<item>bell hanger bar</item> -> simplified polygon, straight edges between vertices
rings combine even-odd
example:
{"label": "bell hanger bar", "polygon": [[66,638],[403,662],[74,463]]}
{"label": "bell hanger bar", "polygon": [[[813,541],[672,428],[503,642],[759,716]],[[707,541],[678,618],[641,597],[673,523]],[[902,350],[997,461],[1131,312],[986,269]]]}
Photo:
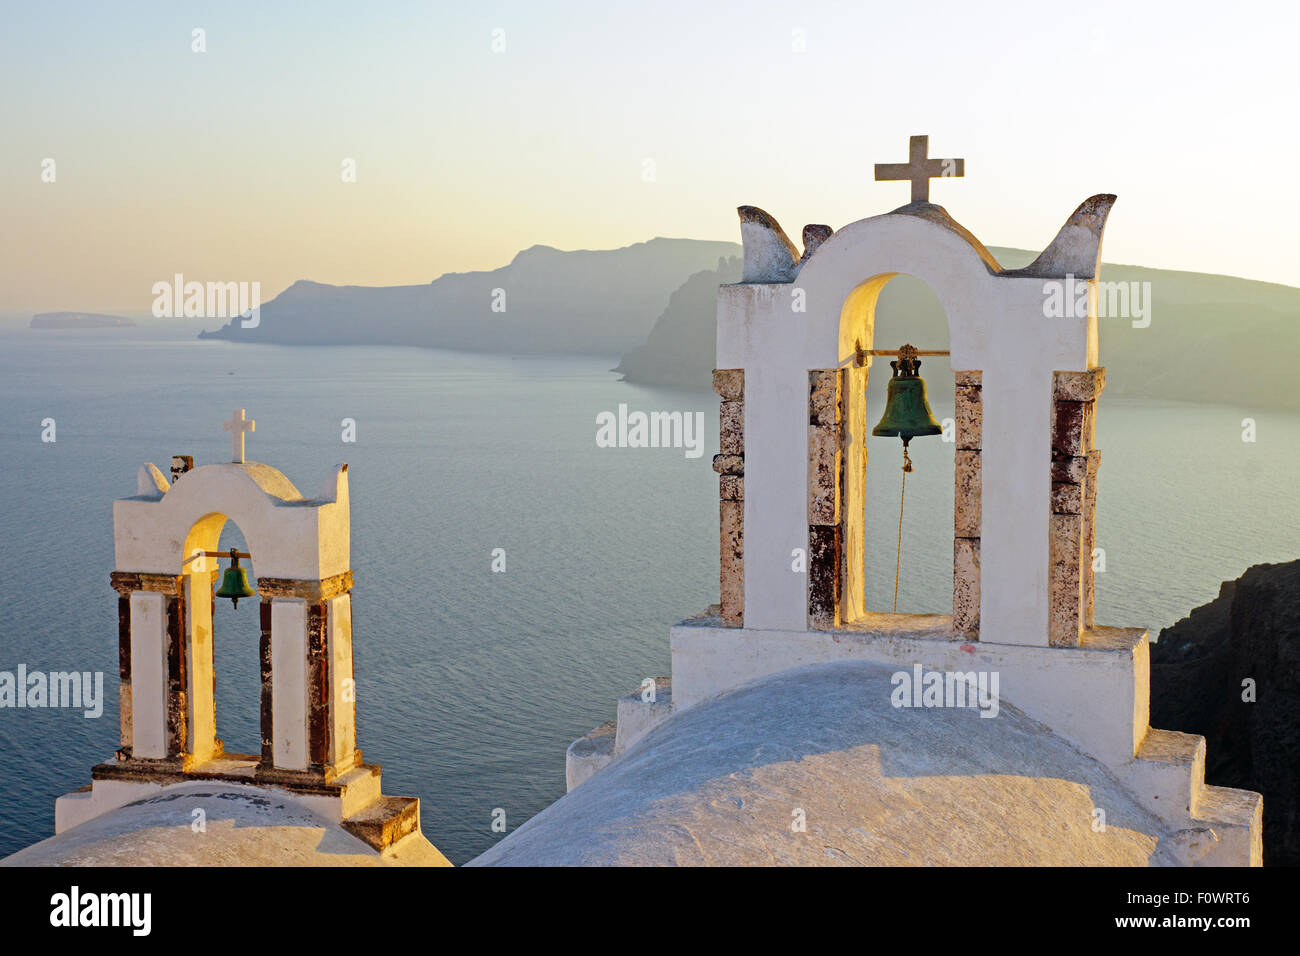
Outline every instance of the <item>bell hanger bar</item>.
{"label": "bell hanger bar", "polygon": [[[862,354],[876,356],[901,356],[902,350],[876,350],[861,350]],[[919,356],[930,356],[951,355],[950,351],[944,350],[912,350],[911,354]]]}
{"label": "bell hanger bar", "polygon": [[[855,367],[861,367],[865,362],[866,356],[886,356],[901,357],[904,349],[863,349],[859,341],[855,341],[855,354],[854,363]],[[911,356],[948,356],[952,353],[947,350],[920,350],[905,346]]]}

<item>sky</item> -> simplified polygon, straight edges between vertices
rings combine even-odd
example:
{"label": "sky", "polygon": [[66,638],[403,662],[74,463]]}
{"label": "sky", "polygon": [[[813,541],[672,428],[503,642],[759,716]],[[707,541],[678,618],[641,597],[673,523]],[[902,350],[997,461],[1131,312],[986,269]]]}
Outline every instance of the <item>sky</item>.
{"label": "sky", "polygon": [[[0,2],[0,315],[73,309],[147,315],[156,283],[181,272],[187,280],[261,282],[263,301],[298,279],[361,285],[422,284],[445,272],[497,268],[529,245],[609,249],[660,236],[740,241],[735,206],[754,204],[773,214],[796,241],[807,221],[839,226],[907,203],[908,184],[874,182],[873,163],[906,161],[909,134],[929,134],[931,156],[965,158],[966,177],[935,182],[930,196],[986,244],[1042,249],[1081,200],[1098,192],[1118,193],[1103,247],[1107,261],[1234,275],[1300,286],[1300,261],[1290,234],[1300,216],[1300,190],[1290,162],[1300,151],[1295,102],[1300,7],[1289,3],[1099,2],[1062,6],[1003,0],[992,15],[979,3],[708,3],[701,0],[569,3],[26,3]],[[343,182],[344,161],[355,162],[355,182]]]}

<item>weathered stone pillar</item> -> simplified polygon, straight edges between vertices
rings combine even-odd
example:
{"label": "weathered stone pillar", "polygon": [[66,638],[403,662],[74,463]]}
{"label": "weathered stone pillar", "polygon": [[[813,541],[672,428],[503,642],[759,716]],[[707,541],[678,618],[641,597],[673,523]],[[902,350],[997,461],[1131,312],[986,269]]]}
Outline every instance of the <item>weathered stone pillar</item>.
{"label": "weathered stone pillar", "polygon": [[273,743],[274,739],[273,706],[273,673],[271,652],[272,648],[272,600],[263,594],[259,604],[259,622],[260,628],[259,651],[260,679],[260,733],[261,741],[259,769],[270,770],[274,765]]}
{"label": "weathered stone pillar", "polygon": [[283,773],[317,776],[328,782],[358,764],[361,757],[355,746],[355,702],[352,665],[350,598],[352,572],[348,571],[322,581],[258,578],[258,589],[263,599],[262,676],[262,761],[258,775],[267,779]]}
{"label": "weathered stone pillar", "polygon": [[744,566],[743,562],[744,520],[744,369],[713,371],[714,389],[722,399],[720,403],[720,452],[714,459],[714,470],[720,474],[720,601],[721,617],[726,624],[743,626],[744,606]]}
{"label": "weathered stone pillar", "polygon": [[110,582],[119,595],[119,675],[126,680],[121,695],[130,697],[121,721],[122,746],[118,757],[172,762],[180,766],[186,762],[187,729],[188,665],[184,576],[129,572],[113,572]]}
{"label": "weathered stone pillar", "polygon": [[1077,647],[1082,629],[1092,625],[1092,550],[1095,539],[1094,523],[1096,471],[1101,457],[1094,454],[1095,426],[1095,403],[1105,384],[1104,367],[1081,372],[1054,372],[1051,477],[1052,482],[1049,554],[1049,642],[1052,646]]}
{"label": "weathered stone pillar", "polygon": [[176,592],[166,598],[167,712],[166,723],[167,757],[181,761],[187,768],[188,732],[189,654],[183,576],[177,578]]}
{"label": "weathered stone pillar", "polygon": [[131,624],[131,602],[129,592],[118,588],[115,581],[114,586],[119,591],[118,604],[119,670],[120,746],[117,755],[119,760],[131,759],[132,754],[133,738],[132,733],[132,715]]}
{"label": "weathered stone pillar", "polygon": [[839,624],[842,542],[841,519],[841,373],[835,369],[809,371],[808,480],[808,544],[807,565],[809,626],[814,629],[831,629]]}
{"label": "weathered stone pillar", "polygon": [[979,639],[980,611],[980,559],[982,476],[982,371],[960,370],[955,372],[955,400],[954,537],[953,616],[953,635],[973,642]]}
{"label": "weathered stone pillar", "polygon": [[1096,547],[1096,529],[1095,518],[1098,480],[1101,452],[1094,448],[1089,451],[1083,511],[1083,535],[1084,539],[1083,554],[1084,563],[1083,574],[1084,627],[1089,628],[1094,626],[1094,604],[1095,588],[1094,567]]}

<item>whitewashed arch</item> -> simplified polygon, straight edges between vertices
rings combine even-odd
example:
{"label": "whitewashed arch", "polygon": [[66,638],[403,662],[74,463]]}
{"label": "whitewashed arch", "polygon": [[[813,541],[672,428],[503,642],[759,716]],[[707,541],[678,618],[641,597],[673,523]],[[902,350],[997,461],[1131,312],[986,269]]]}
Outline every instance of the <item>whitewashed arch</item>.
{"label": "whitewashed arch", "polygon": [[716,367],[743,371],[744,391],[744,623],[747,628],[790,630],[807,628],[806,582],[790,572],[789,554],[807,542],[809,470],[808,371],[847,367],[857,338],[869,350],[874,303],[881,287],[895,274],[915,275],[929,286],[947,315],[952,369],[981,372],[983,380],[983,566],[985,570],[980,591],[980,625],[988,640],[1029,644],[1048,643],[1048,583],[1053,374],[1093,369],[1097,358],[1096,311],[1050,318],[1045,307],[1046,285],[1071,274],[1087,285],[1096,278],[1102,227],[1114,196],[1097,196],[1081,205],[1045,252],[1027,269],[1004,271],[982,245],[939,207],[922,202],[844,226],[798,262],[762,275],[789,242],[774,221],[759,211],[742,211],[742,234],[747,244],[745,282],[719,288]]}
{"label": "whitewashed arch", "polygon": [[122,690],[122,745],[127,759],[154,761],[188,772],[222,756],[213,697],[213,590],[219,565],[214,555],[227,520],[238,525],[251,557],[249,565],[259,596],[252,625],[260,629],[262,754],[245,757],[262,776],[293,774],[328,780],[356,765],[354,701],[344,690],[352,681],[350,527],[347,464],[336,465],[317,498],[304,498],[284,474],[262,463],[207,464],[184,473],[171,485],[152,463],[140,468],[136,496],[114,501],[115,557],[114,587],[119,591],[119,631]]}
{"label": "whitewashed arch", "polygon": [[253,462],[203,465],[184,474],[170,488],[155,465],[143,466],[137,496],[114,501],[116,570],[126,572],[177,574],[187,571],[194,548],[214,550],[226,519],[236,522],[244,536],[259,576],[293,579],[321,579],[350,569],[350,528],[347,465],[338,464],[315,499],[305,499],[284,474],[267,465]]}

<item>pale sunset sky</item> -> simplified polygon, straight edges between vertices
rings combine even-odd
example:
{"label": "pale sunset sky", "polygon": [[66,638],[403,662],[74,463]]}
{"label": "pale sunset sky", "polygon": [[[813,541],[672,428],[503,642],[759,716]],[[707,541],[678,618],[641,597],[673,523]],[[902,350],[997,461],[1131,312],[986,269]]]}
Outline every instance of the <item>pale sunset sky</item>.
{"label": "pale sunset sky", "polygon": [[[1292,229],[1300,217],[1300,192],[1292,167],[1300,142],[1295,103],[1300,9],[1293,3],[1000,2],[779,3],[682,0],[640,3],[20,3],[5,1],[0,42],[0,315],[74,309],[146,316],[159,280],[260,281],[265,301],[297,279],[364,285],[424,284],[444,272],[496,268],[530,245],[609,249],[660,236],[740,241],[735,206],[752,203],[772,212],[796,241],[804,222],[844,225],[908,202],[907,184],[873,182],[873,163],[906,161],[909,134],[929,133],[931,156],[966,158],[966,178],[934,182],[930,197],[987,244],[1042,248],[1078,203],[1095,192],[1118,192],[1103,251],[1109,261],[1234,275],[1300,286]],[[341,182],[343,160],[356,162],[356,183]],[[206,30],[206,52],[192,52],[194,28]],[[55,182],[41,181],[45,159],[54,159]]]}

